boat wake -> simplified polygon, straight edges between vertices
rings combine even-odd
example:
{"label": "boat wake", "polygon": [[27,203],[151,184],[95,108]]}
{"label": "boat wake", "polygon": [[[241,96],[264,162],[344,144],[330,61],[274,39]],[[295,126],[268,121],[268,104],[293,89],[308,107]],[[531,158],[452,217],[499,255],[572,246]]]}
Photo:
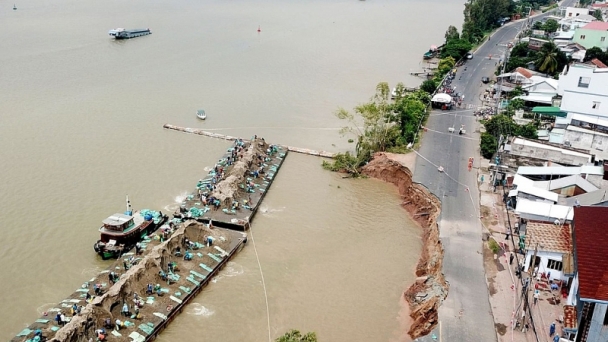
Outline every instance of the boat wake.
{"label": "boat wake", "polygon": [[225,268],[216,276],[211,280],[211,282],[216,283],[223,278],[228,277],[234,277],[240,275],[244,273],[244,269],[242,265],[234,263],[235,262],[228,262]]}
{"label": "boat wake", "polygon": [[178,195],[174,198],[174,203],[166,205],[164,209],[169,212],[173,212],[177,211],[180,207],[182,202],[185,200],[190,193],[188,191],[184,191]]}
{"label": "boat wake", "polygon": [[284,211],[286,207],[272,208],[267,207],[269,206],[262,206],[259,208],[259,212],[263,215],[267,217],[272,217],[275,215],[273,214],[279,213]]}
{"label": "boat wake", "polygon": [[207,308],[201,304],[197,303],[193,303],[189,305],[188,304],[188,309],[186,310],[186,314],[191,315],[199,316],[208,317],[212,316],[215,312],[215,311],[208,308]]}

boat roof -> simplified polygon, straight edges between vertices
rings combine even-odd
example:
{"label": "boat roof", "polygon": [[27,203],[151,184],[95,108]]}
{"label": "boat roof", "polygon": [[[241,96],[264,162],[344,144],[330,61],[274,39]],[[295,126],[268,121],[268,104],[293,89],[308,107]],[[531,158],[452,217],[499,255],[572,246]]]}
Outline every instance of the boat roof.
{"label": "boat roof", "polygon": [[132,219],[133,219],[133,216],[131,216],[119,213],[117,213],[103,220],[103,224],[105,225],[118,226],[123,224],[127,222]]}
{"label": "boat roof", "polygon": [[197,109],[197,114],[205,114],[205,111],[203,109],[199,109],[198,111]]}

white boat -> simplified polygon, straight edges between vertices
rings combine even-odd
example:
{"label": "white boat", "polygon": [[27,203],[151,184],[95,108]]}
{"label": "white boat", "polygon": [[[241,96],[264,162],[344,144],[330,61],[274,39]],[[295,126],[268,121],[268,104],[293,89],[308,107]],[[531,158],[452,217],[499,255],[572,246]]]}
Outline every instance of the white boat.
{"label": "white boat", "polygon": [[197,117],[202,120],[205,120],[207,116],[206,115],[205,111],[201,109],[197,111]]}

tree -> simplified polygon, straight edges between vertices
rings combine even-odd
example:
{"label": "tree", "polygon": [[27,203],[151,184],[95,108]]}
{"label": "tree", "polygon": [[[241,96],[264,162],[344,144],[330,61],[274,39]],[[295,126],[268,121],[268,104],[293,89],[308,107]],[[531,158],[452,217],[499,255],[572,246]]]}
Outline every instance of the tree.
{"label": "tree", "polygon": [[491,159],[493,155],[497,150],[497,146],[498,142],[494,136],[488,133],[485,132],[481,134],[481,141],[480,146],[481,154],[484,158],[488,159]]}
{"label": "tree", "polygon": [[282,336],[276,339],[275,342],[318,342],[317,338],[316,333],[312,332],[306,333],[308,334],[303,335],[297,330],[290,330]]}
{"label": "tree", "polygon": [[[519,85],[518,85],[509,93],[509,97],[511,98],[519,96],[523,94],[524,93],[522,87]],[[523,108],[523,101],[521,107]],[[519,108],[514,108],[517,109],[521,109]],[[511,104],[513,101],[510,103]]]}
{"label": "tree", "polygon": [[403,139],[403,142],[413,142],[415,136],[419,129],[419,125],[426,114],[427,104],[414,94],[409,94],[395,103],[394,111],[396,114],[396,120],[399,127],[400,134]]}
{"label": "tree", "polygon": [[599,21],[603,21],[603,16],[601,10],[597,9],[592,13],[593,17],[594,17]]}
{"label": "tree", "polygon": [[494,115],[491,119],[484,122],[484,126],[488,134],[490,134],[496,138],[498,138],[502,135],[517,135],[518,131],[518,126],[512,118],[503,114],[498,115]]}
{"label": "tree", "polygon": [[528,44],[524,42],[522,44],[521,42],[516,44],[513,48],[510,53],[510,58],[517,57],[527,57],[529,52]]}
{"label": "tree", "polygon": [[588,61],[593,59],[596,58],[604,63],[608,63],[608,53],[604,52],[601,48],[597,47],[593,47],[587,50],[586,51],[584,61]]}
{"label": "tree", "polygon": [[434,80],[427,80],[423,81],[419,89],[429,94],[433,94],[437,88],[437,84],[438,85]]}
{"label": "tree", "polygon": [[446,43],[447,42],[449,42],[451,40],[458,40],[460,37],[457,28],[451,25],[450,25],[447,30],[445,34]]}
{"label": "tree", "polygon": [[559,23],[555,20],[553,19],[549,19],[542,25],[542,29],[547,33],[551,33],[556,32],[559,27]]}
{"label": "tree", "polygon": [[536,59],[535,64],[541,72],[548,74],[553,74],[558,68],[558,53],[561,52],[553,42],[543,44],[538,54]]}
{"label": "tree", "polygon": [[533,139],[537,139],[538,137],[538,130],[537,123],[533,123],[535,122],[520,126],[518,128],[517,135],[521,136],[525,138]]}
{"label": "tree", "polygon": [[459,60],[465,56],[471,49],[473,45],[468,41],[464,39],[451,39],[446,43],[441,52],[441,58],[451,57],[455,60]]}
{"label": "tree", "polygon": [[438,70],[441,75],[444,75],[448,73],[454,67],[456,63],[454,58],[450,56],[443,58],[439,61],[438,66]]}
{"label": "tree", "polygon": [[541,21],[538,21],[534,22],[534,23],[532,27],[535,30],[543,30],[543,26],[544,26],[542,22]]}

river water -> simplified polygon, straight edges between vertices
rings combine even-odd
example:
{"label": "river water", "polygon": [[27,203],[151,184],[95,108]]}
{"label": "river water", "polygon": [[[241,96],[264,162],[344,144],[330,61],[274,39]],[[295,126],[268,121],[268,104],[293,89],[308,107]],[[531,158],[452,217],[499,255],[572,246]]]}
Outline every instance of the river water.
{"label": "river water", "polygon": [[[339,106],[350,108],[371,96],[378,81],[416,86],[421,82],[408,74],[421,69],[420,57],[429,45],[441,42],[447,25],[461,26],[462,3],[449,1],[380,0],[376,1],[256,0],[249,1],[67,0],[20,2],[0,4],[0,205],[2,211],[0,261],[0,302],[4,308],[0,325],[0,339],[6,341],[108,264],[95,256],[92,246],[98,237],[96,228],[107,215],[124,210],[124,196],[128,193],[135,208],[172,209],[228,146],[226,142],[162,130],[164,122],[247,137],[257,133],[271,142],[335,151],[349,148],[336,131],[341,124],[332,114]],[[274,339],[290,328],[317,332],[322,341],[396,341],[404,336],[401,293],[414,280],[413,270],[420,251],[420,231],[401,208],[395,187],[375,180],[347,180],[321,169],[318,158],[289,154],[253,223],[254,237],[267,288],[271,334]],[[264,293],[254,246],[250,244],[162,335],[160,341],[266,341],[268,337]],[[105,32],[114,27],[152,28],[152,35],[128,41],[113,41]],[[201,123],[193,114],[203,107],[209,118]]]}

